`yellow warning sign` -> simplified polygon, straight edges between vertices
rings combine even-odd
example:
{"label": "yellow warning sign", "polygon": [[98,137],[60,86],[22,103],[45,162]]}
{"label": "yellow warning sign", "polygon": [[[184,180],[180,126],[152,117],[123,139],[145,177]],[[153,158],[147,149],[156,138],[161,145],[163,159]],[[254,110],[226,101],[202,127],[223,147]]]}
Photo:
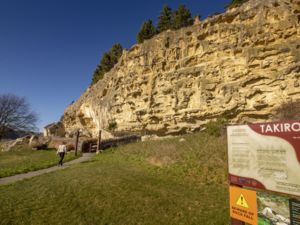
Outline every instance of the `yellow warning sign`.
{"label": "yellow warning sign", "polygon": [[257,211],[257,207],[256,192],[254,191],[241,188],[234,186],[230,186],[230,216],[235,219],[245,222],[252,225],[256,225],[258,224]]}
{"label": "yellow warning sign", "polygon": [[241,194],[236,203],[236,205],[246,208],[249,208],[248,204],[243,194]]}

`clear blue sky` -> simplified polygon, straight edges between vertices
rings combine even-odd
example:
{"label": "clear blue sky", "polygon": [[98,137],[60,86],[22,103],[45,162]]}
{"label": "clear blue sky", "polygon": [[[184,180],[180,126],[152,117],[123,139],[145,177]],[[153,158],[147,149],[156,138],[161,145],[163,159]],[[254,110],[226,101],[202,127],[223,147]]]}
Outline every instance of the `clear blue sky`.
{"label": "clear blue sky", "polygon": [[177,8],[179,4],[185,4],[191,11],[193,15],[200,15],[204,18],[211,14],[224,11],[224,7],[231,0],[211,0],[207,1],[191,0],[175,0],[171,1],[165,0],[121,0],[110,0],[106,1],[98,0],[0,0],[0,94],[11,93],[27,98],[32,107],[41,117],[37,127],[41,128],[54,121],[58,121],[64,110],[72,101],[78,99],[91,82],[92,74],[102,55],[106,51],[115,43],[121,43],[123,47],[130,48],[136,41],[135,36],[144,20],[152,19],[155,23],[163,5],[167,4],[173,9]]}

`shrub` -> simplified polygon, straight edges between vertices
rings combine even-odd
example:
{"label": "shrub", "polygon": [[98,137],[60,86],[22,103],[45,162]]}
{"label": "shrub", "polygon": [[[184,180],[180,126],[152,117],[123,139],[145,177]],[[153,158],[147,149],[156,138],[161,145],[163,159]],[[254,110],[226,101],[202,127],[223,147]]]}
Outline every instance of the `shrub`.
{"label": "shrub", "polygon": [[33,148],[31,149],[42,150],[48,149],[48,144],[46,143],[37,143],[31,146]]}
{"label": "shrub", "polygon": [[205,130],[209,135],[217,137],[221,136],[223,134],[223,130],[224,126],[227,122],[228,121],[224,118],[218,118],[218,119],[214,121],[214,120],[209,121],[206,125],[206,130]]}
{"label": "shrub", "polygon": [[115,120],[111,120],[110,122],[109,120],[108,129],[108,130],[113,131],[117,128],[117,122]]}

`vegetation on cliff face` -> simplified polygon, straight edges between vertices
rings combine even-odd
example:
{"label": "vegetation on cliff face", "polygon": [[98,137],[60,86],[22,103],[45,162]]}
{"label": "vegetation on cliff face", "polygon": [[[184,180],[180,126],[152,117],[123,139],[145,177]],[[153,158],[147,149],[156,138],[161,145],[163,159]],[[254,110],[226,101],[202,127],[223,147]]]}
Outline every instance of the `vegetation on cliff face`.
{"label": "vegetation on cliff face", "polygon": [[121,45],[122,44],[116,44],[112,46],[112,47],[109,51],[104,53],[101,59],[99,64],[97,66],[96,70],[95,70],[93,75],[92,84],[96,84],[95,83],[103,78],[104,74],[110,71],[118,61],[122,54],[123,48]]}

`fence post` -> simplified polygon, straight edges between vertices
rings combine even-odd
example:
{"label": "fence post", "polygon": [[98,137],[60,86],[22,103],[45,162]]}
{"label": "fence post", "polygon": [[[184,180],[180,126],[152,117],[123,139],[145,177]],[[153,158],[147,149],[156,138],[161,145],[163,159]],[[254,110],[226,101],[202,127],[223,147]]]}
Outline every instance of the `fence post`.
{"label": "fence post", "polygon": [[101,143],[101,133],[102,133],[100,129],[99,132],[98,137],[97,148],[97,152],[100,151]]}
{"label": "fence post", "polygon": [[80,132],[78,129],[76,132],[75,148],[75,156],[77,156],[78,148],[79,136]]}

